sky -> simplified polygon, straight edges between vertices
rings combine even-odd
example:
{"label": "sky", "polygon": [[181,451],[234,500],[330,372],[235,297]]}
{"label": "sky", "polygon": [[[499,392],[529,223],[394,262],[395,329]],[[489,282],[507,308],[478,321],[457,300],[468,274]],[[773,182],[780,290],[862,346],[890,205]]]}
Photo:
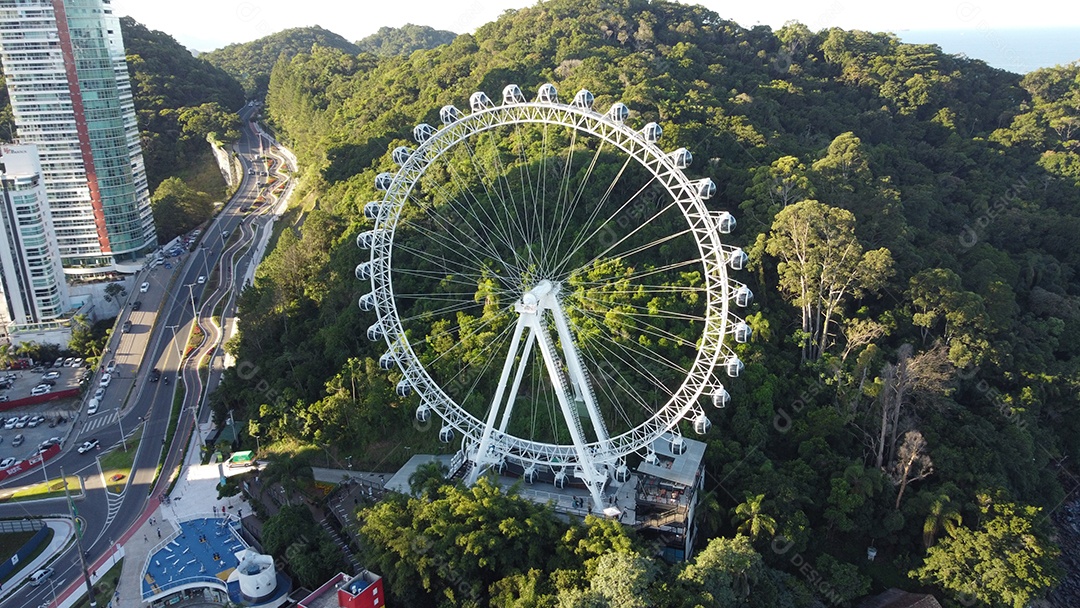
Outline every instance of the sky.
{"label": "sky", "polygon": [[[181,5],[160,0],[112,0],[115,14],[131,16],[148,27],[166,32],[188,47],[204,52],[235,42],[247,42],[287,28],[319,25],[355,42],[385,26],[398,27],[409,22],[463,34],[499,17],[504,11],[532,6],[537,0],[240,0],[185,0]],[[1080,27],[1080,10],[1062,10],[1061,0],[1026,0],[1022,3],[958,0],[909,0],[885,3],[862,0],[774,0],[747,2],[724,0],[703,0],[696,2],[745,27],[762,24],[777,28],[789,20],[798,20],[814,30],[831,27],[877,31],[930,30],[977,30],[983,32],[1019,28]]]}

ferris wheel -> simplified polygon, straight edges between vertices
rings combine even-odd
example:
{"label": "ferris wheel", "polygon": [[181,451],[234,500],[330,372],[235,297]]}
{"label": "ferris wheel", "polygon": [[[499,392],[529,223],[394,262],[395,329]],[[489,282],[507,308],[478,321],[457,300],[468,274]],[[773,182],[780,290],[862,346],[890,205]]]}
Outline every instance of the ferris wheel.
{"label": "ferris wheel", "polygon": [[530,102],[516,84],[505,87],[498,105],[481,91],[471,95],[467,114],[448,104],[439,111],[441,127],[419,124],[412,130],[417,147],[398,146],[391,155],[399,170],[377,174],[375,184],[383,197],[363,207],[374,227],[358,235],[357,244],[371,254],[354,272],[372,288],[359,299],[360,309],[377,313],[366,337],[388,345],[378,364],[395,378],[398,397],[419,400],[415,418],[426,423],[433,415],[441,419],[440,440],[449,443],[460,433],[463,454],[471,465],[468,482],[490,469],[563,485],[574,477],[587,487],[599,512],[605,485],[628,479],[627,458],[655,459],[654,442],[668,441],[674,454],[683,451],[682,426],[704,433],[711,427],[704,406],[724,407],[731,398],[720,379],[738,376],[744,366],[730,345],[749,341],[750,327],[731,311],[751,304],[752,291],[728,276],[747,262],[743,249],[722,242],[736,225],[730,213],[705,206],[717,189],[712,179],[690,179],[684,172],[693,162],[685,147],[668,153],[657,147],[663,129],[653,121],[636,130],[628,125],[629,109],[618,101],[602,113],[594,109],[594,94],[581,89],[570,103],[561,103],[554,85],[544,83]]}

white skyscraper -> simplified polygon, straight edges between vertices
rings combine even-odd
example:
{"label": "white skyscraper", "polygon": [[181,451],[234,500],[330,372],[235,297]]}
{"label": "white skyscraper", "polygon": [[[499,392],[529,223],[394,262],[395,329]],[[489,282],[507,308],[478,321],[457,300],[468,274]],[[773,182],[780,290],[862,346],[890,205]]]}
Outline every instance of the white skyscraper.
{"label": "white skyscraper", "polygon": [[2,145],[0,149],[0,242],[0,288],[4,292],[0,305],[0,321],[17,326],[32,326],[56,321],[68,310],[67,288],[54,239],[50,238],[53,228],[36,147],[32,145]]}
{"label": "white skyscraper", "polygon": [[37,144],[60,260],[67,275],[99,275],[115,270],[135,269],[140,258],[156,248],[156,238],[119,20],[112,12],[110,0],[0,0],[0,53],[20,142]]}

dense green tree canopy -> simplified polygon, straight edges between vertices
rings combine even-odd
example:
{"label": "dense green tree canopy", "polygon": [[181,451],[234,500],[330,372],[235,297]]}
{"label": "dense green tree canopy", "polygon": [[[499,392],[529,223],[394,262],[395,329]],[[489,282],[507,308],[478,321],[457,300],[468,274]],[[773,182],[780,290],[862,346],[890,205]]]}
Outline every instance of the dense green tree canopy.
{"label": "dense green tree canopy", "polygon": [[349,54],[357,54],[361,49],[337,34],[318,26],[287,29],[250,42],[233,44],[203,54],[199,57],[220,68],[232,76],[240,83],[247,98],[252,99],[260,98],[265,94],[271,69],[280,58],[290,59],[298,54],[310,52],[313,45],[337,49]]}
{"label": "dense green tree canopy", "polygon": [[[435,49],[381,58],[319,45],[276,60],[268,82],[267,117],[298,155],[311,206],[298,230],[287,230],[241,300],[242,334],[232,347],[257,373],[228,372],[215,407],[247,410],[275,440],[330,441],[338,452],[384,466],[402,460],[405,449],[445,450],[429,423],[414,422],[415,398],[395,395],[396,376],[377,369],[384,346],[363,339],[372,317],[355,306],[366,287],[353,281],[356,233],[371,228],[362,206],[380,196],[373,185],[376,173],[396,170],[388,150],[409,143],[416,123],[439,124],[438,108],[451,103],[464,110],[474,90],[497,98],[504,85],[516,82],[530,96],[542,82],[555,83],[564,99],[587,87],[602,112],[617,100],[629,105],[631,125],[656,120],[664,126],[663,150],[687,146],[695,156],[689,175],[714,178],[720,189],[709,208],[737,211],[739,230],[729,238],[751,251],[751,272],[736,275],[756,292],[755,306],[746,312],[755,339],[735,348],[747,365],[741,378],[722,378],[734,397],[730,406],[710,413],[702,529],[729,539],[747,521],[759,547],[783,537],[791,549],[760,552],[776,588],[792,589],[791,606],[810,597],[848,599],[889,586],[933,585],[941,596],[960,600],[965,588],[946,574],[960,567],[1003,574],[992,587],[999,597],[1034,598],[1053,586],[1053,545],[1047,528],[1023,523],[1056,507],[1071,488],[1080,451],[1080,292],[1079,201],[1072,122],[1080,85],[1075,64],[1019,76],[925,45],[906,45],[890,34],[832,29],[814,32],[799,24],[745,29],[700,6],[645,0],[553,0],[513,12]],[[561,572],[552,555],[507,555],[505,572],[455,546],[467,595],[504,598],[500,605],[545,605],[527,598],[554,596],[565,605],[609,605],[612,577],[595,589],[581,573]],[[403,501],[371,512],[364,532],[388,549],[380,565],[396,593],[433,593],[452,605],[465,605],[456,581],[441,580],[437,564],[402,557],[443,496],[430,503]],[[987,529],[978,496],[988,494],[1013,507],[992,516],[1042,556],[1001,569],[990,551],[960,552],[956,547],[1007,546],[962,532]],[[495,540],[494,526],[470,506],[454,522],[468,546],[528,554],[537,548]],[[627,550],[620,585],[661,586],[665,581]],[[696,577],[719,594],[726,577]],[[522,535],[548,529],[538,513]],[[475,303],[485,303],[487,283],[477,282]],[[878,548],[877,562],[866,564],[866,546]],[[467,344],[462,358],[484,355]],[[521,524],[510,509],[497,517]]]}
{"label": "dense green tree canopy", "polygon": [[399,28],[382,27],[375,33],[357,42],[357,46],[361,52],[368,52],[380,57],[386,57],[398,55],[408,55],[414,51],[430,49],[449,43],[456,37],[455,33],[443,30],[436,30],[430,27],[411,24],[407,24]]}

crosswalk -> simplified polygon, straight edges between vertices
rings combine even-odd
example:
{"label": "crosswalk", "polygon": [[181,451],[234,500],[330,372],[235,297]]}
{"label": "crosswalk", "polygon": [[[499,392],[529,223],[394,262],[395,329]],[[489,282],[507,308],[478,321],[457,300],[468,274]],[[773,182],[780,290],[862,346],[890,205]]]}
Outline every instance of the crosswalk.
{"label": "crosswalk", "polygon": [[117,423],[118,415],[117,410],[112,410],[89,418],[85,423],[83,432],[89,432],[108,425]]}

